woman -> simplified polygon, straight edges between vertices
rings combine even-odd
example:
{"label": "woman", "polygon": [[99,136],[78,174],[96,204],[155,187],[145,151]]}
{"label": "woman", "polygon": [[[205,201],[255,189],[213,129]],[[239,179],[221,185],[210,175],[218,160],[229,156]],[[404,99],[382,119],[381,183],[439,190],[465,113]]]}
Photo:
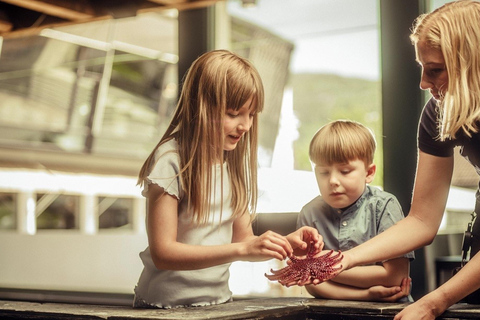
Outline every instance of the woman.
{"label": "woman", "polygon": [[[418,163],[410,212],[407,217],[394,226],[367,242],[344,253],[343,267],[347,269],[372,262],[396,257],[431,243],[436,235],[444,212],[451,181],[454,161],[453,150],[455,146],[461,146],[461,153],[476,169],[480,173],[480,41],[480,2],[461,0],[446,4],[429,14],[421,15],[415,22],[411,38],[416,50],[416,58],[422,69],[420,88],[429,91],[433,97],[426,105],[422,113],[418,135]],[[419,319],[433,319],[441,314],[449,307],[480,287],[480,254],[474,256],[466,266],[446,283],[407,307],[395,317],[396,320]],[[477,191],[477,203],[480,196]],[[477,228],[480,223],[477,218]]]}

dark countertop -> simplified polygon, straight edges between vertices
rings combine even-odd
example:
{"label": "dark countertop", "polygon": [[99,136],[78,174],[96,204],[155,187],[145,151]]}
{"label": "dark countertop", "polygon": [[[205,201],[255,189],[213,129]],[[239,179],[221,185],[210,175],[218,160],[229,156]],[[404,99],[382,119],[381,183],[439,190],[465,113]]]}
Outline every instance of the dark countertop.
{"label": "dark countertop", "polygon": [[[183,319],[328,319],[332,320],[361,319],[393,319],[394,315],[407,304],[313,299],[315,298],[270,298],[268,299],[251,299],[239,300],[224,304],[213,306],[171,309],[136,309],[126,306],[114,306],[82,304],[46,303],[0,300],[0,319],[106,319],[110,320],[129,319],[167,319],[172,320]],[[480,305],[455,304],[445,314],[437,319],[480,319]]]}

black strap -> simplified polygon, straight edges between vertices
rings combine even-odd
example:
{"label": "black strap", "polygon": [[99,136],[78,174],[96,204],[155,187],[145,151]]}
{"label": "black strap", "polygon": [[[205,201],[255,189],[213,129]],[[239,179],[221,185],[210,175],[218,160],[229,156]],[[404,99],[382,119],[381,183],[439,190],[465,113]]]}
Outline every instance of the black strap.
{"label": "black strap", "polygon": [[[477,190],[476,198],[475,211],[472,215],[472,223],[473,223],[472,230],[471,241],[470,260],[479,250],[480,252],[480,219],[475,219],[479,214],[480,216],[480,200],[479,193]],[[473,216],[474,214],[475,216],[474,218]]]}
{"label": "black strap", "polygon": [[[455,269],[453,274],[455,274],[468,262],[467,259],[468,252],[470,251],[470,260],[480,249],[480,219],[476,219],[479,214],[480,216],[480,191],[477,191],[476,196],[476,201],[475,210],[472,214],[472,220],[468,224],[467,230],[465,231],[464,236],[462,247],[462,260],[461,267]],[[477,290],[466,296],[462,301],[466,302],[469,304],[480,304],[480,289]]]}
{"label": "black strap", "polygon": [[462,267],[468,262],[467,257],[473,257],[480,249],[480,219],[476,219],[480,212],[480,190],[477,190],[476,195],[476,201],[474,210],[471,214],[471,221],[468,223],[467,228],[464,234],[462,246],[462,260],[461,265]]}
{"label": "black strap", "polygon": [[473,240],[473,235],[472,231],[473,227],[472,227],[476,220],[476,216],[477,216],[476,212],[472,212],[471,215],[472,217],[471,222],[469,222],[467,226],[467,230],[464,233],[463,241],[462,246],[462,256],[461,267],[463,267],[467,262],[467,260],[468,254],[471,248]]}

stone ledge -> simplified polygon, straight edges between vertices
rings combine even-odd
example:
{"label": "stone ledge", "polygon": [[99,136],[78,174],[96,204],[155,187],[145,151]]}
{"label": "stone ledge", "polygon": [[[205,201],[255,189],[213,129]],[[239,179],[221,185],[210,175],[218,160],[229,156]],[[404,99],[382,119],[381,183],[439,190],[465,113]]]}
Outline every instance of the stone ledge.
{"label": "stone ledge", "polygon": [[[359,319],[392,319],[406,304],[313,299],[314,298],[271,298],[269,299],[253,299],[239,300],[224,304],[213,306],[171,309],[135,309],[125,306],[90,305],[84,304],[42,303],[0,300],[0,319],[91,319],[123,320],[128,319],[163,319],[167,320],[188,319],[198,320],[203,319],[287,319],[328,319],[332,320]],[[480,305],[456,304],[438,319],[480,319]]]}

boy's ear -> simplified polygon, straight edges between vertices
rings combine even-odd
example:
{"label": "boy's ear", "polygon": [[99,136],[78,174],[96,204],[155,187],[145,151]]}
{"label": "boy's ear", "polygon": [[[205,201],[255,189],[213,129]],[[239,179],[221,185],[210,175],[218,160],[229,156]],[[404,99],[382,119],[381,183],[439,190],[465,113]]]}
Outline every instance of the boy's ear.
{"label": "boy's ear", "polygon": [[375,176],[376,170],[376,165],[374,164],[370,164],[367,169],[366,184],[367,182],[367,184],[372,182]]}

